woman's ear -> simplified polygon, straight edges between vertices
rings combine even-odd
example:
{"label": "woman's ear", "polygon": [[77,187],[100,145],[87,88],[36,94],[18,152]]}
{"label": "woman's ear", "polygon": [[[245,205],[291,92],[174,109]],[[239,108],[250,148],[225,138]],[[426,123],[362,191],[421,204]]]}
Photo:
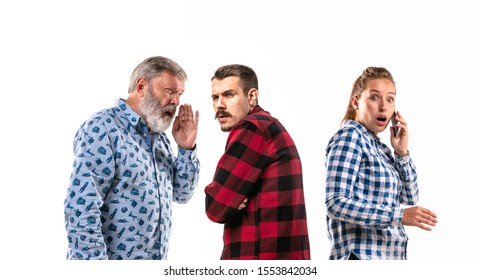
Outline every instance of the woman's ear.
{"label": "woman's ear", "polygon": [[352,96],[351,99],[352,106],[357,110],[358,110],[358,98],[356,96]]}

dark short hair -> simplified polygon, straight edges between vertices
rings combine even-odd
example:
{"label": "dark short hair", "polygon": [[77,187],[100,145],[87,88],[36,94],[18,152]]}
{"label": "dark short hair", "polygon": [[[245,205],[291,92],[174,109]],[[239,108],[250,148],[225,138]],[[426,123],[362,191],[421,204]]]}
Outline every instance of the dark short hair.
{"label": "dark short hair", "polygon": [[232,64],[226,65],[221,67],[217,69],[211,79],[212,81],[215,79],[221,80],[230,76],[239,77],[240,81],[240,86],[246,95],[250,89],[254,88],[258,90],[258,79],[256,74],[253,69],[247,66],[239,64]]}

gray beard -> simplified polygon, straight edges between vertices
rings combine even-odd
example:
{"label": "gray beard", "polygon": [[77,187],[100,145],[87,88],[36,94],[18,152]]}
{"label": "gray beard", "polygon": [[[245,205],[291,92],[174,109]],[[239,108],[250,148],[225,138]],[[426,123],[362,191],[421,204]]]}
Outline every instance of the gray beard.
{"label": "gray beard", "polygon": [[[157,133],[163,132],[167,130],[171,124],[176,111],[176,106],[172,105],[168,105],[160,109],[160,104],[154,96],[153,91],[149,90],[146,95],[144,99],[141,99],[139,105],[139,109],[144,118],[146,122],[148,127],[153,131]],[[171,114],[166,114],[168,112]]]}

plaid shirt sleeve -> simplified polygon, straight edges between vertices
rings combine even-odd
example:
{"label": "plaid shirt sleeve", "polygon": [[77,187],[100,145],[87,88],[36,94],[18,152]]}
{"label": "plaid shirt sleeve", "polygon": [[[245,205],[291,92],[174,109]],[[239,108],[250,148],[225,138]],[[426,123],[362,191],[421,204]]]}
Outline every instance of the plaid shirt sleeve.
{"label": "plaid shirt sleeve", "polygon": [[254,191],[254,186],[268,162],[268,158],[265,154],[264,148],[266,145],[262,133],[255,124],[247,121],[241,125],[233,128],[229,135],[225,152],[219,161],[212,183],[205,188],[206,198],[206,213],[209,219],[215,222],[222,223],[227,222],[230,217],[240,212],[237,208],[243,201],[247,197]]}
{"label": "plaid shirt sleeve", "polygon": [[386,227],[398,222],[404,211],[400,208],[392,208],[391,206],[380,203],[374,203],[376,196],[380,195],[377,190],[368,189],[358,183],[358,177],[362,171],[361,168],[363,152],[362,147],[366,145],[360,132],[352,126],[341,130],[330,142],[327,149],[326,168],[326,201],[327,213],[330,218],[364,226]]}
{"label": "plaid shirt sleeve", "polygon": [[408,205],[414,205],[417,203],[419,195],[419,189],[417,183],[417,177],[416,168],[409,154],[408,156],[402,157],[396,157],[396,169],[399,170],[400,177],[402,181],[403,185],[402,189],[400,193],[400,203]]}

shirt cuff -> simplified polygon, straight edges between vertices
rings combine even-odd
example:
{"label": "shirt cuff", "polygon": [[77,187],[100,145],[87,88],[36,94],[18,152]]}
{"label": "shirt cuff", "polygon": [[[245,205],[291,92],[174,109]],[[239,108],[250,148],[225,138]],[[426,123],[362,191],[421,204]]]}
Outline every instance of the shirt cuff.
{"label": "shirt cuff", "polygon": [[398,155],[395,153],[395,156],[397,160],[400,164],[404,164],[408,163],[410,159],[410,156],[409,151],[406,156],[402,156]]}
{"label": "shirt cuff", "polygon": [[404,210],[403,208],[396,208],[394,211],[392,222],[392,225],[395,226],[401,225],[402,220],[403,216]]}
{"label": "shirt cuff", "polygon": [[190,160],[193,160],[197,158],[197,145],[195,144],[194,148],[190,150],[187,150],[180,147],[178,147],[178,150],[179,156],[186,158]]}

